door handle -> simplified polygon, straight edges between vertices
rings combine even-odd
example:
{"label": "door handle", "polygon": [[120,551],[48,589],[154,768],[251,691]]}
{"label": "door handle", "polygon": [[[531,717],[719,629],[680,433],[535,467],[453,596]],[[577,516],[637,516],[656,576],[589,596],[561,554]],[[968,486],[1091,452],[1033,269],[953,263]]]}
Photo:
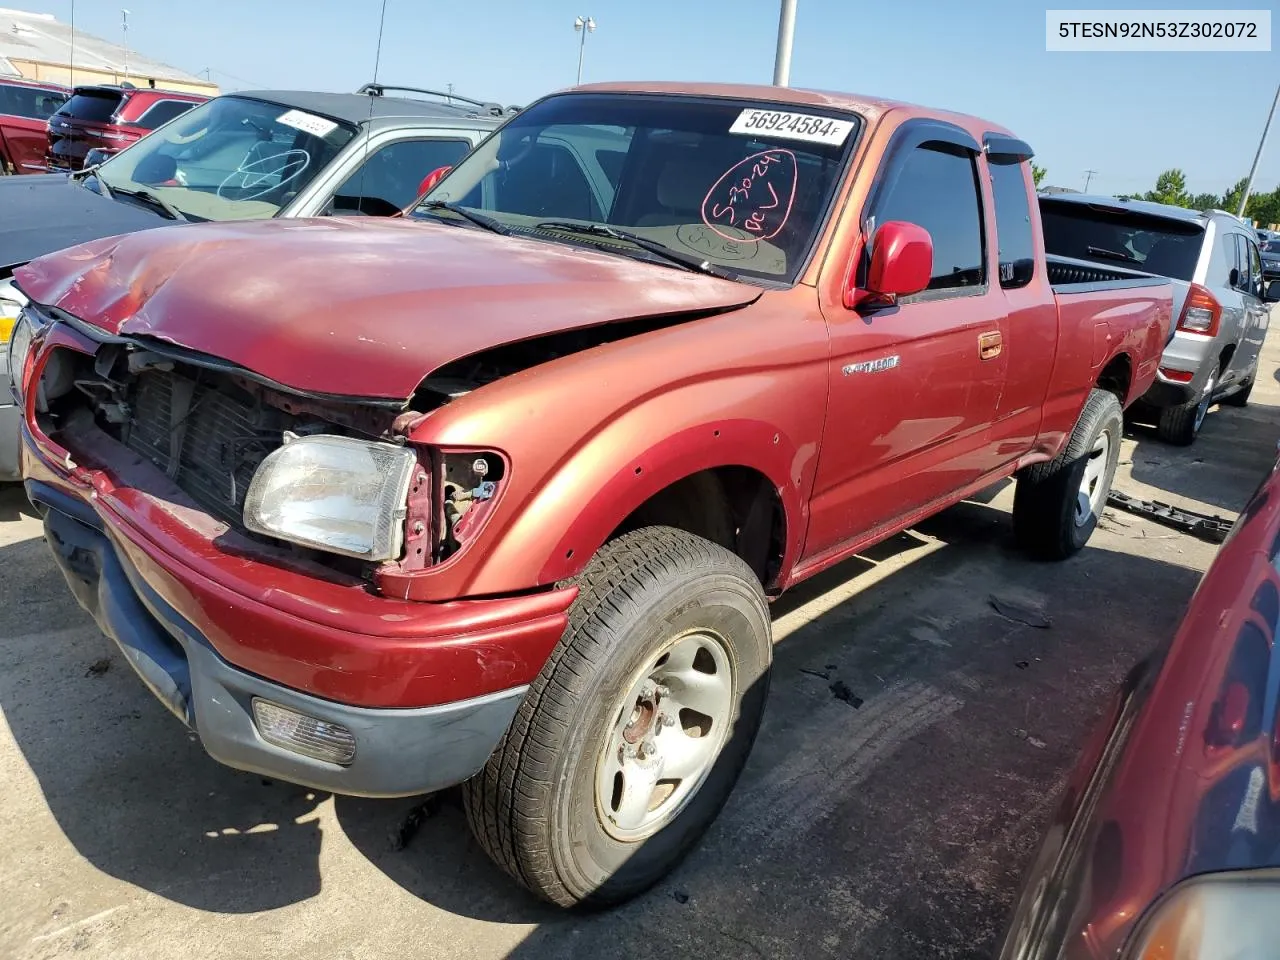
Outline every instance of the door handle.
{"label": "door handle", "polygon": [[980,334],[978,339],[980,359],[985,361],[996,357],[1002,352],[1002,336],[999,331]]}

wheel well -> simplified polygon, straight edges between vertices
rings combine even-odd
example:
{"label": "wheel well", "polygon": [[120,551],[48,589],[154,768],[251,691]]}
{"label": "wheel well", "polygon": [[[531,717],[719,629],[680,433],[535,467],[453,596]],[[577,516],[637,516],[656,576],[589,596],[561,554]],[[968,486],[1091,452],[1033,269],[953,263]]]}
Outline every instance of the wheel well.
{"label": "wheel well", "polygon": [[753,570],[766,588],[778,577],[786,541],[785,514],[777,489],[765,475],[749,467],[727,466],[701,471],[676,481],[655,494],[633,511],[613,533],[610,539],[643,526],[658,525],[672,526],[716,543],[741,557]]}
{"label": "wheel well", "polygon": [[1219,373],[1219,377],[1228,367],[1236,348],[1236,344],[1228,344],[1222,350],[1220,354]]}
{"label": "wheel well", "polygon": [[1120,353],[1108,363],[1099,376],[1096,383],[1097,387],[1113,393],[1119,398],[1123,405],[1127,400],[1132,380],[1132,364],[1128,354]]}

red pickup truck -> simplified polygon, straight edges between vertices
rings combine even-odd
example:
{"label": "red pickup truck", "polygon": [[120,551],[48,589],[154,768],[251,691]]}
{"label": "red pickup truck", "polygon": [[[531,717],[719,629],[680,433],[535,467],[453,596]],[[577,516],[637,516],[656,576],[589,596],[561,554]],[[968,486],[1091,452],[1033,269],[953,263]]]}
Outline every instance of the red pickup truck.
{"label": "red pickup truck", "polygon": [[1123,407],[1148,389],[1170,330],[1170,284],[1044,256],[1026,144],[985,120],[885,101],[751,85],[596,85],[549,96],[504,123],[403,218],[198,224],[97,241],[34,261],[15,275],[29,303],[10,346],[23,397],[25,482],[71,589],[158,696],[224,764],[337,792],[375,796],[427,792],[462,782],[471,824],[482,846],[518,881],[557,904],[619,902],[660,879],[712,822],[744,765],[764,709],[771,658],[770,597],[1001,478],[1017,476],[1014,533],[1033,555],[1063,559],[1082,548],[1096,525],[1118,459]]}

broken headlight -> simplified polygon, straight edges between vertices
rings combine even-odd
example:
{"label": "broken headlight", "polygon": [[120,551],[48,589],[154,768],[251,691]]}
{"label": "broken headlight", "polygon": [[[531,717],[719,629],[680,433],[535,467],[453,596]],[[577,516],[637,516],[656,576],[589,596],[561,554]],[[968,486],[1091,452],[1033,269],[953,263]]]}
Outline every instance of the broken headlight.
{"label": "broken headlight", "polygon": [[287,434],[285,445],[269,454],[257,469],[245,499],[243,520],[249,530],[312,548],[371,561],[382,561],[398,557],[402,549],[408,488],[418,460],[413,450],[392,444],[330,435],[295,436]]}

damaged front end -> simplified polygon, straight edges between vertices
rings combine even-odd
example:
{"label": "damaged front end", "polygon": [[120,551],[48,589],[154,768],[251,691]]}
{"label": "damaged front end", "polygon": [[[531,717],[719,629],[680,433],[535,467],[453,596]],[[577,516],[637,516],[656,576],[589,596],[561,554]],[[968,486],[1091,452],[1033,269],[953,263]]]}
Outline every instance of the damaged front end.
{"label": "damaged front end", "polygon": [[[46,316],[43,339],[47,342],[38,370],[33,371],[37,431],[68,452],[67,466],[105,470],[226,547],[298,562],[373,584],[380,571],[407,573],[444,562],[476,534],[500,490],[508,468],[501,454],[482,450],[441,450],[406,442],[407,426],[425,414],[404,402],[303,394],[216,359],[149,338],[112,336],[68,317]],[[448,403],[448,398],[422,390],[412,398],[414,405]]]}

